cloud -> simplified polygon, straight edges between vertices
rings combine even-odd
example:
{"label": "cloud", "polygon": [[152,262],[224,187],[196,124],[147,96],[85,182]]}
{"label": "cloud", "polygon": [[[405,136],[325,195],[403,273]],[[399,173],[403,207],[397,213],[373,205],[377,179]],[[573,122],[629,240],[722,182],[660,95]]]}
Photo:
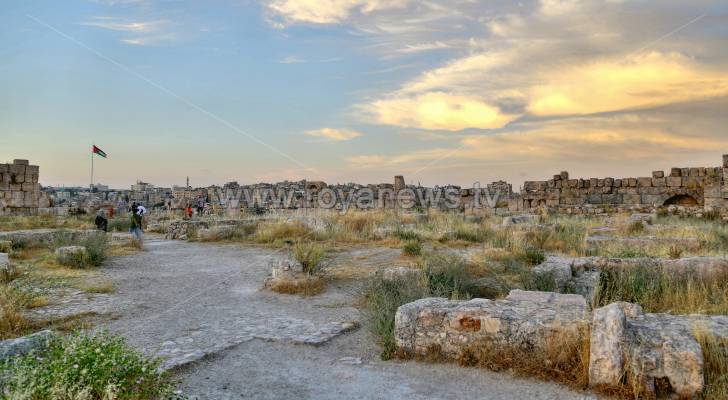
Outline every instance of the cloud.
{"label": "cloud", "polygon": [[489,105],[477,98],[441,92],[430,92],[419,95],[404,97],[394,97],[375,101],[363,107],[369,114],[373,115],[376,122],[383,124],[414,128],[457,131],[469,128],[491,129],[503,127],[515,117],[501,113],[500,108]]}
{"label": "cloud", "polygon": [[279,63],[284,64],[304,63],[306,61],[303,59],[299,58],[295,56],[287,56],[285,57],[279,61]]}
{"label": "cloud", "polygon": [[268,4],[268,9],[288,23],[336,24],[346,20],[354,11],[364,14],[372,13],[377,11],[401,7],[409,1],[407,0],[274,0]]}
{"label": "cloud", "polygon": [[148,33],[157,31],[164,25],[168,24],[170,21],[163,20],[140,22],[124,22],[109,18],[98,18],[97,16],[96,20],[83,22],[81,24],[86,26],[90,26],[110,30],[134,33]]}
{"label": "cloud", "polygon": [[81,25],[125,33],[132,36],[119,39],[121,43],[140,46],[176,41],[179,37],[177,33],[171,30],[173,25],[171,21],[167,20],[133,21],[119,19],[114,17],[98,16],[89,21],[82,22]]}
{"label": "cloud", "polygon": [[652,52],[620,60],[601,60],[573,66],[567,66],[542,77],[546,83],[532,87],[528,110],[537,115],[588,114],[611,111],[651,107],[712,97],[728,95],[728,73],[699,64],[678,53],[669,53]]}
{"label": "cloud", "polygon": [[323,138],[325,141],[332,142],[346,141],[354,139],[363,135],[361,132],[356,131],[348,129],[326,128],[314,130],[309,130],[304,132],[306,135],[319,138]]}
{"label": "cloud", "polygon": [[435,42],[423,43],[412,45],[407,45],[403,48],[397,52],[410,54],[411,53],[417,53],[435,50],[444,49],[450,48],[451,46],[441,41],[437,41]]}

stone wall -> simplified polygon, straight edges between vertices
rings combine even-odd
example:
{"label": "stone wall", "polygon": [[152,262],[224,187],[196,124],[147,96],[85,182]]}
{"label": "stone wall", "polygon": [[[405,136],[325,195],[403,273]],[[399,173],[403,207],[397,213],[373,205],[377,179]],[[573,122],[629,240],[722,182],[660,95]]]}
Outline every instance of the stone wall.
{"label": "stone wall", "polygon": [[542,207],[546,207],[560,211],[573,210],[576,214],[583,209],[596,206],[607,206],[621,208],[636,208],[647,209],[673,205],[683,207],[692,207],[702,209],[715,209],[726,211],[728,204],[728,155],[724,155],[722,167],[672,168],[669,174],[656,170],[648,177],[626,178],[588,178],[570,179],[569,173],[565,171],[546,181],[526,181],[520,194],[518,208],[524,210]]}
{"label": "stone wall", "polygon": [[28,160],[15,159],[12,164],[0,164],[0,215],[37,215],[40,204],[41,196],[40,184],[38,183],[39,175],[39,167],[34,165],[29,165]]}

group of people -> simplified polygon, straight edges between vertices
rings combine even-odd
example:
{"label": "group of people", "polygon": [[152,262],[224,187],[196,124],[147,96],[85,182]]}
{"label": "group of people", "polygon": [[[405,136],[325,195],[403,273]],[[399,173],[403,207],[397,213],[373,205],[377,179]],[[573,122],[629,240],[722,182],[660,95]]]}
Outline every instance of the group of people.
{"label": "group of people", "polygon": [[[137,240],[142,240],[143,226],[143,217],[146,212],[146,208],[143,205],[133,202],[129,209],[130,213],[130,227],[129,232],[132,233]],[[107,232],[108,230],[108,220],[103,209],[99,209],[94,222],[98,229]],[[113,219],[114,211],[113,207],[109,207],[109,217]]]}

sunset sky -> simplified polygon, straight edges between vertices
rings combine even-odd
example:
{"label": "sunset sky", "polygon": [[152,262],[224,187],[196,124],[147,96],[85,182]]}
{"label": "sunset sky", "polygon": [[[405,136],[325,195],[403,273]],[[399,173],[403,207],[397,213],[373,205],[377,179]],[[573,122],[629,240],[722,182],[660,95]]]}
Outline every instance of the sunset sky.
{"label": "sunset sky", "polygon": [[388,183],[394,174],[403,174],[409,183],[471,185],[505,178],[517,187],[525,180],[545,179],[565,169],[574,177],[641,176],[674,166],[718,166],[728,149],[728,1],[654,1],[342,0],[201,1],[172,0],[20,1],[0,0],[0,162],[23,157],[40,166],[42,185],[88,185],[91,144],[101,147],[110,157],[95,160],[96,181],[127,189],[137,178],[160,185],[183,184],[187,175],[194,187],[217,183],[320,179],[330,182]]}

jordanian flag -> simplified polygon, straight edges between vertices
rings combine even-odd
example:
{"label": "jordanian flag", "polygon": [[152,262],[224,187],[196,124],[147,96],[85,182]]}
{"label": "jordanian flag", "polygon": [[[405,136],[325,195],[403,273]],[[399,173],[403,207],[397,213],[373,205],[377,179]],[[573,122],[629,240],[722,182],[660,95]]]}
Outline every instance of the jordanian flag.
{"label": "jordanian flag", "polygon": [[93,153],[105,158],[107,157],[107,155],[104,151],[97,147],[98,146],[93,145],[92,152]]}

